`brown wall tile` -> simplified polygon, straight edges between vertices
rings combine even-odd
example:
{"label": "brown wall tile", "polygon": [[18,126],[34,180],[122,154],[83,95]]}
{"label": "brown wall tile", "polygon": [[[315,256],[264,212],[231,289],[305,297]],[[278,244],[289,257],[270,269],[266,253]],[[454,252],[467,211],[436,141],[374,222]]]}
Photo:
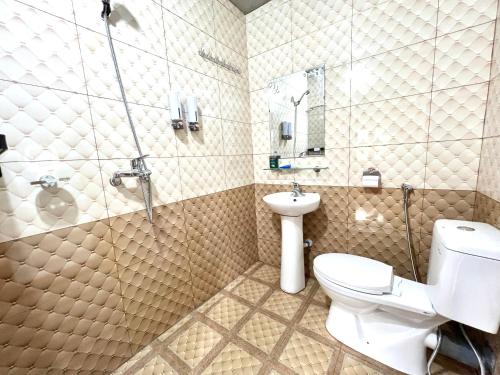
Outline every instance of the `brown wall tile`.
{"label": "brown wall tile", "polygon": [[478,192],[476,196],[475,206],[474,213],[474,220],[483,222],[488,223],[500,229],[500,202],[493,199],[483,194]]}
{"label": "brown wall tile", "polygon": [[113,370],[131,355],[131,347],[128,339],[118,277],[114,257],[109,225],[104,221],[98,221],[0,244],[0,373],[26,371],[30,368],[96,372]]}

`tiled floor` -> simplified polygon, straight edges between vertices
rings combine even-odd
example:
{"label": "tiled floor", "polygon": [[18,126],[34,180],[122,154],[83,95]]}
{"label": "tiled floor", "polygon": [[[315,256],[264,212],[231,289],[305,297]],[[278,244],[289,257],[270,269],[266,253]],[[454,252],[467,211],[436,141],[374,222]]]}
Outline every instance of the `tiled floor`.
{"label": "tiled floor", "polygon": [[[305,290],[296,295],[290,295],[282,292],[279,287],[279,269],[261,263],[257,263],[199,308],[184,318],[117,370],[115,374],[316,374],[368,375],[399,374],[385,366],[359,354],[332,338],[324,328],[329,302],[316,281],[309,279]],[[445,369],[436,363],[433,375],[464,374],[463,369],[457,372]]]}

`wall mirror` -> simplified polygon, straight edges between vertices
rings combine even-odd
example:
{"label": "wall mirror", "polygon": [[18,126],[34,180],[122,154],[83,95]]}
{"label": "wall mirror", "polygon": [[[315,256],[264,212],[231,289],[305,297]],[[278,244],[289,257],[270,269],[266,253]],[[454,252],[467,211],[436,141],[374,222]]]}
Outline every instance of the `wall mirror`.
{"label": "wall mirror", "polygon": [[282,157],[300,157],[325,155],[325,67],[323,65],[274,79],[268,84],[270,138],[271,144],[271,153],[275,153]]}

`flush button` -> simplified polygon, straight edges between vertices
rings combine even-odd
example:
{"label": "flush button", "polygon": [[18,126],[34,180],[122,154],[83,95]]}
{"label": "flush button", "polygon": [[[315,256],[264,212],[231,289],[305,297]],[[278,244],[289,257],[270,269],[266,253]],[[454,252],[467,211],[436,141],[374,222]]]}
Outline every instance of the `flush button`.
{"label": "flush button", "polygon": [[475,231],[475,229],[471,227],[467,226],[457,226],[457,229],[464,231]]}

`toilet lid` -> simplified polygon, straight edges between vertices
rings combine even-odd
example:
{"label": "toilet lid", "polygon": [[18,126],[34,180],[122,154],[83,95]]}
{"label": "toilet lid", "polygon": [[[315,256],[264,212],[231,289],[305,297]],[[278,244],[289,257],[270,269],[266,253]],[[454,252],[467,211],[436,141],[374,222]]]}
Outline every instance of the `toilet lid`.
{"label": "toilet lid", "polygon": [[334,283],[353,290],[371,294],[382,294],[392,292],[393,272],[393,267],[375,260],[355,255],[338,253],[322,254],[314,259],[314,266],[315,272],[319,272],[321,276]]}

